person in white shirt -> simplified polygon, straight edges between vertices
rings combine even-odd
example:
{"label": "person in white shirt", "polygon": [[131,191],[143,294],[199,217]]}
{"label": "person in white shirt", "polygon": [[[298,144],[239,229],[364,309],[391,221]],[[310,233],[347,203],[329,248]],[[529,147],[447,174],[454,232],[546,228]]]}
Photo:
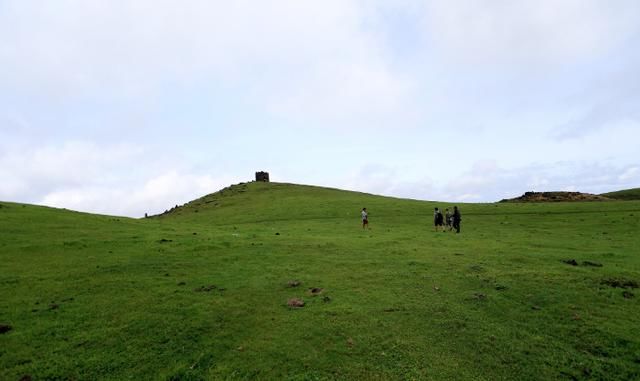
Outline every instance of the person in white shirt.
{"label": "person in white shirt", "polygon": [[367,209],[365,208],[363,208],[361,213],[362,217],[362,225],[363,229],[368,228],[368,216]]}

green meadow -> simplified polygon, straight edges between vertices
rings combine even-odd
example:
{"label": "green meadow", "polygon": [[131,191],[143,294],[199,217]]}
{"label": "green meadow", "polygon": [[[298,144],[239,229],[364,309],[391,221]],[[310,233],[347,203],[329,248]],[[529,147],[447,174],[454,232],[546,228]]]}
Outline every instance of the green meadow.
{"label": "green meadow", "polygon": [[[316,187],[276,183],[238,184],[151,218],[139,219],[97,215],[9,202],[0,202],[0,326],[0,380],[73,380],[629,380],[640,379],[640,209],[640,201],[561,203],[532,203],[458,204],[462,214],[462,233],[435,232],[432,225],[433,206],[452,208],[453,204],[401,199]],[[370,230],[363,230],[359,221],[362,206],[370,211]],[[304,302],[304,307],[288,307],[287,302],[294,297]]]}

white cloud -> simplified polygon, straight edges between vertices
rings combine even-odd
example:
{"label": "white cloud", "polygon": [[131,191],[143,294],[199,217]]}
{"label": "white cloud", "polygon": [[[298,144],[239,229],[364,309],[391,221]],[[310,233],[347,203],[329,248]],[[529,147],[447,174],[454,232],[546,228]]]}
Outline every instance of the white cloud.
{"label": "white cloud", "polygon": [[451,201],[469,202],[480,201],[482,197],[481,195],[475,194],[460,194],[462,195],[455,196]]}
{"label": "white cloud", "polygon": [[370,164],[353,174],[350,182],[346,182],[345,188],[380,194],[427,200],[471,202],[492,202],[521,195],[527,191],[577,191],[596,194],[622,189],[637,187],[640,176],[640,167],[636,166],[627,168],[611,163],[557,162],[549,164],[538,164],[520,167],[506,168],[500,166],[492,159],[475,162],[469,169],[451,177],[436,182],[427,178],[412,180],[403,175],[403,171],[380,165]]}
{"label": "white cloud", "polygon": [[32,88],[56,97],[94,96],[121,101],[143,101],[163,95],[167,87],[205,84],[212,87],[230,86],[242,90],[251,103],[280,117],[299,119],[316,117],[343,118],[348,114],[365,115],[394,111],[408,99],[409,82],[390,66],[379,42],[362,30],[364,8],[359,2],[329,1],[318,3],[293,1],[229,2],[184,1],[179,4],[172,1],[67,1],[52,3],[37,3],[25,1],[9,1],[0,17],[0,70],[13,74],[0,81],[17,88]]}
{"label": "white cloud", "polygon": [[370,163],[351,173],[344,179],[334,185],[343,189],[366,192],[381,195],[407,198],[428,199],[433,195],[434,186],[431,179],[427,177],[415,178],[409,178],[405,175],[408,168],[398,168],[374,163]]}
{"label": "white cloud", "polygon": [[550,183],[550,182],[545,176],[537,175],[533,175],[530,179],[528,183],[527,182],[528,189],[544,189],[548,187]]}
{"label": "white cloud", "polygon": [[636,20],[640,7],[636,2],[631,1],[612,3],[604,1],[562,0],[545,0],[541,1],[487,1],[425,2],[425,27],[432,42],[438,49],[438,53],[448,55],[450,59],[470,64],[517,64],[526,63],[527,68],[534,68],[536,64],[565,64],[580,58],[589,57],[600,54],[621,43],[637,29]]}
{"label": "white cloud", "polygon": [[624,172],[618,176],[618,180],[622,182],[626,182],[635,180],[640,178],[640,167],[631,167],[627,169]]}
{"label": "white cloud", "polygon": [[410,102],[413,89],[411,83],[400,75],[392,71],[379,59],[369,61],[372,57],[363,57],[362,62],[320,62],[311,69],[305,79],[297,83],[288,83],[272,84],[259,90],[268,101],[267,109],[278,117],[302,121],[310,120],[317,124],[318,118],[328,127],[332,126],[326,122],[360,121],[349,126],[352,128],[370,128],[374,124],[379,127],[379,117],[386,117],[385,122],[392,118],[396,120],[404,116],[399,113]]}
{"label": "white cloud", "polygon": [[128,216],[133,217],[142,217],[146,212],[150,215],[159,213],[176,205],[180,205],[197,198],[216,191],[230,185],[233,180],[229,177],[214,177],[210,175],[200,175],[180,173],[176,171],[170,171],[148,180],[139,187],[124,184],[107,186],[82,186],[55,191],[47,194],[38,202],[44,205],[97,213]]}
{"label": "white cloud", "polygon": [[6,115],[0,115],[0,130],[5,134],[13,134],[21,132],[30,129],[29,123],[21,116],[16,114],[8,114]]}
{"label": "white cloud", "polygon": [[46,146],[23,149],[19,147],[3,153],[0,157],[0,176],[5,180],[0,183],[0,198],[28,201],[44,189],[62,186],[78,186],[91,182],[102,183],[113,180],[114,173],[119,168],[131,168],[131,163],[142,157],[143,151],[139,148],[125,144],[120,144],[105,146],[99,146],[91,142],[77,141],[71,141],[59,146]]}
{"label": "white cloud", "polygon": [[146,212],[152,214],[158,213],[174,205],[186,202],[240,181],[237,176],[229,176],[221,172],[216,176],[206,173],[200,173],[190,168],[170,169],[179,164],[171,160],[162,159],[160,151],[147,151],[141,148],[125,144],[101,146],[91,142],[76,141],[57,146],[45,146],[25,151],[12,151],[0,156],[0,199],[20,202],[35,203],[83,211],[139,217]]}
{"label": "white cloud", "polygon": [[[503,198],[517,197],[526,191],[577,191],[596,194],[621,189],[633,187],[633,178],[624,178],[621,174],[626,173],[624,167],[612,162],[572,162],[568,161],[545,164],[538,164],[521,167],[509,168],[498,168],[489,175],[485,183],[467,184],[468,191],[480,195],[479,199],[486,201],[493,201]],[[457,183],[453,182],[453,188],[457,189]],[[461,176],[465,178],[468,174]]]}

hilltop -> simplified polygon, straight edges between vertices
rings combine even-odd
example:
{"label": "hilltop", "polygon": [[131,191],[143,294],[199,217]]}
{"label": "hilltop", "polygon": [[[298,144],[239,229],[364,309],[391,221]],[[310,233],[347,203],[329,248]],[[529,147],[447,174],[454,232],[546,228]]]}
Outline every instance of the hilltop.
{"label": "hilltop", "polygon": [[[448,207],[446,203],[398,199],[335,189],[276,183],[249,183],[236,185],[177,207],[160,216],[138,219],[96,215],[0,201],[0,379],[140,379],[185,380],[219,379],[356,380],[501,380],[598,379],[627,380],[640,378],[639,257],[640,201],[612,202],[458,204],[463,215],[462,233],[433,232],[432,207]],[[359,211],[366,206],[370,212],[371,230],[361,229]]]}

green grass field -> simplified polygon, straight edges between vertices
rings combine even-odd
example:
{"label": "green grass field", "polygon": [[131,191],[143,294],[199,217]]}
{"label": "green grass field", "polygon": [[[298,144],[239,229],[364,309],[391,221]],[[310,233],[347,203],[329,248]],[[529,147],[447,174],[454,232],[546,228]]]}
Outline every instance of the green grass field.
{"label": "green grass field", "polygon": [[601,195],[607,197],[614,199],[621,200],[640,200],[640,188],[632,188],[634,189],[630,189],[613,192],[605,193]]}
{"label": "green grass field", "polygon": [[[0,336],[0,379],[67,380],[124,379],[195,380],[205,379],[346,380],[640,380],[640,289],[635,288],[640,282],[640,201],[534,204],[459,204],[463,217],[461,234],[433,232],[432,209],[453,204],[397,199],[331,189],[275,183],[249,183],[231,187],[157,217],[142,219],[102,216],[7,202],[0,202],[0,323],[11,328]],[[362,231],[359,219],[362,206],[370,211],[371,230]],[[287,307],[289,298],[301,298],[306,304],[300,309]],[[295,279],[302,284],[294,288],[288,284]]]}

